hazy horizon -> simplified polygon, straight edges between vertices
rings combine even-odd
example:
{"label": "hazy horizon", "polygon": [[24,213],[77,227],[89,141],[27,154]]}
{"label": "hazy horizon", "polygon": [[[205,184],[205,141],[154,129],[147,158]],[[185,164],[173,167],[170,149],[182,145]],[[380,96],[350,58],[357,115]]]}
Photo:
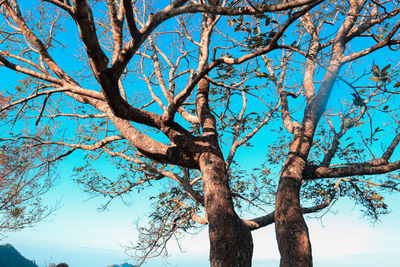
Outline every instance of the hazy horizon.
{"label": "hazy horizon", "polygon": [[[68,263],[70,267],[106,267],[113,264],[121,264],[127,262],[134,265],[134,261],[128,259],[122,255],[119,251],[80,247],[80,248],[62,250],[56,248],[34,247],[23,245],[13,245],[24,257],[30,260],[34,260],[39,267],[48,267],[50,263],[57,263],[64,262]],[[314,265],[320,267],[349,266],[369,267],[382,266],[395,266],[398,262],[394,254],[389,254],[384,257],[380,257],[376,254],[356,254],[352,255],[338,256],[334,258],[315,258]],[[144,266],[152,267],[163,266],[187,266],[189,263],[191,267],[208,266],[208,259],[207,255],[196,255],[182,254],[179,256],[171,256],[165,260],[161,259],[149,259]],[[279,266],[279,259],[254,259],[252,267],[273,266]]]}

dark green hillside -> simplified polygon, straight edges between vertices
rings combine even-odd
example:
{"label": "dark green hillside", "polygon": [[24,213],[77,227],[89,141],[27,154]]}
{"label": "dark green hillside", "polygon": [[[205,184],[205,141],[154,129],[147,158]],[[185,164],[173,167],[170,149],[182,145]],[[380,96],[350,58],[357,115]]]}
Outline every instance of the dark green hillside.
{"label": "dark green hillside", "polygon": [[12,245],[8,244],[5,244],[0,246],[0,266],[3,267],[17,267],[15,266],[22,267],[38,267],[38,265],[22,256]]}

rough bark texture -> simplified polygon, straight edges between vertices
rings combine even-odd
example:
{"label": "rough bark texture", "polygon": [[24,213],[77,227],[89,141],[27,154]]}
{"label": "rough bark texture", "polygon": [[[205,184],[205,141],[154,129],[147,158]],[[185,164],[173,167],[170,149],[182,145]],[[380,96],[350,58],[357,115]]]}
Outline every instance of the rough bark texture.
{"label": "rough bark texture", "polygon": [[[333,85],[341,67],[342,63],[340,59],[343,54],[343,43],[339,42],[332,48],[334,52],[317,95],[315,97],[315,89],[310,81],[309,86],[305,81],[305,90],[308,96],[308,102],[304,113],[304,117],[300,128],[295,131],[294,137],[289,149],[288,157],[282,168],[276,199],[275,222],[277,239],[280,253],[281,253],[281,266],[289,267],[298,266],[312,266],[312,259],[311,246],[309,238],[308,229],[304,219],[299,197],[301,186],[307,163],[307,159],[312,146],[315,132],[319,121],[322,115],[325,110],[333,88]],[[307,79],[313,79],[312,73]],[[313,68],[307,71],[313,73]]]}
{"label": "rough bark texture", "polygon": [[250,228],[245,225],[235,212],[227,175],[226,166],[219,145],[215,118],[211,112],[208,104],[209,82],[204,79],[199,82],[196,100],[197,106],[197,111],[200,118],[203,131],[202,138],[204,151],[199,158],[199,164],[202,175],[203,183],[205,210],[208,218],[209,228],[210,250],[210,263],[212,267],[251,266],[253,247],[252,237],[250,232]]}
{"label": "rough bark texture", "polygon": [[249,229],[238,217],[234,210],[225,169],[225,164],[221,156],[210,152],[205,152],[200,158],[200,168],[203,176],[205,203],[205,208],[208,216],[209,228],[210,250],[210,263],[212,267],[233,266],[251,266],[253,246],[252,237]]}
{"label": "rough bark texture", "polygon": [[312,266],[312,261],[311,244],[309,238],[308,229],[303,216],[303,212],[301,208],[299,196],[301,185],[301,173],[305,166],[305,162],[301,158],[293,156],[294,157],[289,157],[284,166],[281,173],[276,202],[276,207],[275,221],[277,240],[281,257],[280,266],[284,267],[305,266]]}

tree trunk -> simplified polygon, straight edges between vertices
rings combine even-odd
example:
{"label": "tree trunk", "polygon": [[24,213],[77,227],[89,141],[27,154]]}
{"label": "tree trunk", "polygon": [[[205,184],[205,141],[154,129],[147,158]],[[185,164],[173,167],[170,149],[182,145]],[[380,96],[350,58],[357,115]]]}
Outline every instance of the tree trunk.
{"label": "tree trunk", "polygon": [[282,169],[276,198],[275,221],[276,235],[281,258],[280,267],[312,266],[312,261],[311,244],[309,238],[308,228],[304,220],[299,198],[302,174],[305,166],[305,161],[297,156],[289,156]]}
{"label": "tree trunk", "polygon": [[200,157],[200,169],[202,174],[204,191],[205,207],[209,224],[210,254],[210,263],[212,267],[216,267],[251,266],[253,247],[252,237],[249,228],[244,225],[234,210],[232,198],[226,173],[225,164],[221,153],[205,152]]}

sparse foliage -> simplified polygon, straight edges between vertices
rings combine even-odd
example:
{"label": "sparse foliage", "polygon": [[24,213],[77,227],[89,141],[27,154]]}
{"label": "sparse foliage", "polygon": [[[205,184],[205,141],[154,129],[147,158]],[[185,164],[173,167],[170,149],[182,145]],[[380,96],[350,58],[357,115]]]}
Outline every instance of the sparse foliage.
{"label": "sparse foliage", "polygon": [[[18,86],[3,93],[2,115],[5,127],[11,129],[0,141],[20,148],[23,153],[53,149],[49,156],[36,158],[31,168],[39,171],[78,150],[86,151],[85,162],[75,168],[76,180],[88,193],[113,199],[124,198],[134,190],[140,191],[156,185],[159,192],[151,198],[153,210],[146,225],[140,225],[139,243],[133,245],[142,263],[148,257],[166,255],[166,242],[208,224],[210,240],[210,262],[212,266],[251,266],[253,244],[251,231],[275,223],[282,266],[312,266],[312,258],[307,226],[302,214],[328,211],[342,197],[349,197],[373,220],[388,212],[383,193],[399,191],[398,174],[400,160],[394,152],[400,141],[399,120],[399,62],[374,61],[373,52],[380,50],[390,54],[399,49],[400,7],[398,1],[365,0],[219,1],[172,1],[165,6],[147,1],[130,1],[42,0],[36,9],[22,1],[2,0],[0,4],[3,18],[0,34],[0,66],[25,75]],[[241,153],[257,153],[263,148],[265,161],[254,168]],[[116,168],[115,175],[109,178],[95,161],[99,159],[112,161]],[[20,130],[25,121],[29,126],[26,131]]]}

